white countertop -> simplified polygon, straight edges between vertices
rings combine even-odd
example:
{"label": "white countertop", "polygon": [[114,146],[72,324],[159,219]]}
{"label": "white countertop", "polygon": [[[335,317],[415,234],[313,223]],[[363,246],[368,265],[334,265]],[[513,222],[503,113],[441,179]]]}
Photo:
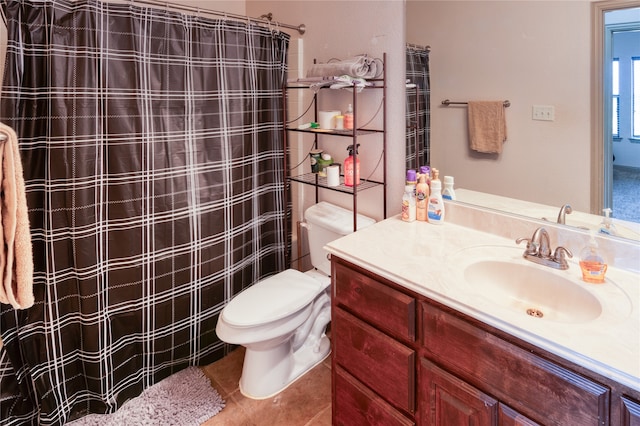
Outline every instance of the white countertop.
{"label": "white countertop", "polygon": [[[579,252],[569,261],[570,269],[556,272],[576,279],[601,302],[604,308],[601,317],[582,323],[568,323],[532,317],[525,313],[498,307],[489,300],[464,291],[460,269],[455,264],[461,249],[476,247],[489,253],[520,253],[514,256],[519,259],[524,249],[512,239],[449,223],[435,225],[424,222],[404,222],[396,216],[329,243],[326,248],[331,253],[409,289],[448,306],[548,351],[634,389],[640,391],[640,274],[609,266],[604,284],[589,284],[580,280],[581,272],[578,263]],[[552,249],[558,245],[552,232]],[[533,224],[528,237],[537,227]]]}

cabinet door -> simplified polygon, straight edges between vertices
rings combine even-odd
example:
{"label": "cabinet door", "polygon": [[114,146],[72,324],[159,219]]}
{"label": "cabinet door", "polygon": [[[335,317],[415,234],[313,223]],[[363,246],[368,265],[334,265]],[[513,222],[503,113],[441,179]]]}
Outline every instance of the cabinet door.
{"label": "cabinet door", "polygon": [[334,374],[334,383],[335,395],[333,407],[333,424],[340,426],[411,426],[416,423],[405,417],[382,399],[359,382],[342,368],[336,366]]}
{"label": "cabinet door", "polygon": [[610,397],[609,388],[584,376],[511,343],[451,313],[432,305],[423,304],[423,339],[426,355],[439,365],[468,382],[488,391],[502,402],[533,419],[546,424],[569,426],[609,425]]}
{"label": "cabinet door", "polygon": [[628,397],[622,397],[622,426],[640,426],[640,403],[627,398]]}
{"label": "cabinet door", "polygon": [[501,426],[540,426],[539,424],[533,421],[520,413],[519,413],[508,406],[500,403],[499,408],[499,420],[498,424]]}
{"label": "cabinet door", "polygon": [[427,426],[445,426],[460,425],[491,426],[497,424],[498,412],[498,402],[494,399],[438,367],[426,359],[421,359],[419,376],[420,386],[420,392],[419,399],[422,405],[422,419]]}

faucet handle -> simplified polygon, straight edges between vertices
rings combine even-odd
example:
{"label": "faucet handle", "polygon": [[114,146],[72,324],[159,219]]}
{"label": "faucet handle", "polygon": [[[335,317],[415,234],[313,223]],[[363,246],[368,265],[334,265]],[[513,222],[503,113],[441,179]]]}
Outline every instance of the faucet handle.
{"label": "faucet handle", "polygon": [[568,267],[567,260],[566,262],[566,257],[570,258],[574,257],[573,256],[570,250],[562,246],[558,246],[555,250],[553,254],[553,259],[556,263],[560,264],[562,269],[567,269]]}
{"label": "faucet handle", "polygon": [[532,255],[536,255],[538,251],[538,244],[534,242],[531,238],[521,237],[517,239],[516,240],[516,244],[521,244],[519,243],[525,242],[527,243],[525,251],[525,254]]}

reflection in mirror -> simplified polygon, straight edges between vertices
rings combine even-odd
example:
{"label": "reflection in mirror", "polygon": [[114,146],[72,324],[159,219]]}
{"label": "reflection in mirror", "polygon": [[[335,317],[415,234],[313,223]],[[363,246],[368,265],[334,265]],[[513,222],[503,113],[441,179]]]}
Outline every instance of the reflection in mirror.
{"label": "reflection in mirror", "polygon": [[405,108],[406,114],[406,169],[418,170],[420,166],[429,165],[430,139],[430,99],[429,52],[429,47],[407,44],[406,49],[406,104]]}
{"label": "reflection in mirror", "polygon": [[[578,211],[592,217],[597,228],[602,219],[602,196],[592,195],[592,187],[602,186],[602,171],[604,158],[602,148],[598,151],[591,147],[592,135],[600,134],[591,109],[593,87],[602,86],[603,79],[592,81],[590,74],[592,51],[592,32],[603,32],[605,27],[592,27],[592,2],[543,2],[535,1],[501,2],[479,0],[469,1],[428,1],[406,0],[406,42],[430,45],[430,95],[432,99],[429,160],[430,165],[455,178],[457,195],[458,187],[549,207],[545,217],[555,221],[561,206],[571,204],[574,212],[565,218],[568,226],[577,221],[580,228],[583,219],[578,220]],[[475,155],[469,148],[465,108],[446,109],[439,104],[444,98],[456,101],[509,99],[512,105],[507,112],[507,141],[500,156]],[[534,106],[552,106],[556,115],[550,120],[538,120],[533,117]],[[639,0],[612,0],[606,3],[619,9],[625,4],[637,7]],[[601,108],[607,100],[600,96]],[[603,115],[598,120],[602,128]],[[600,157],[600,166],[594,165]]]}
{"label": "reflection in mirror", "polygon": [[557,207],[516,199],[460,188],[456,188],[457,202],[479,206],[490,209],[555,223],[562,223],[568,226],[585,230],[592,230],[602,235],[609,232],[617,237],[635,240],[640,240],[640,223],[632,222],[612,218],[610,227],[606,222],[604,217],[583,212],[575,211],[566,205]]}

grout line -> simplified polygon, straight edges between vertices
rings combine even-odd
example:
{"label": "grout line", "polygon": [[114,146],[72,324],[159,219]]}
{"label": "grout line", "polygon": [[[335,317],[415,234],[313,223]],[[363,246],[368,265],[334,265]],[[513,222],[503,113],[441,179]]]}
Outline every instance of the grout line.
{"label": "grout line", "polygon": [[322,416],[324,415],[324,414],[327,410],[331,411],[332,406],[330,402],[329,405],[320,410],[314,417],[307,422],[304,426],[314,426],[314,422]]}

